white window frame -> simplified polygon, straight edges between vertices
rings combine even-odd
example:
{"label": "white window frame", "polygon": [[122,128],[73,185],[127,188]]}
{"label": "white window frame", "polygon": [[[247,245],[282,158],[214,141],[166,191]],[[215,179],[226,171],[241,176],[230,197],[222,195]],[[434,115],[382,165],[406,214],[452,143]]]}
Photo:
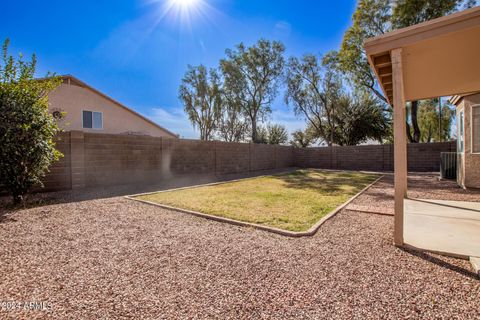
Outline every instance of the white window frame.
{"label": "white window frame", "polygon": [[480,104],[476,104],[471,106],[470,124],[471,144],[471,148],[470,150],[472,154],[480,154],[480,149],[478,152],[474,152],[474,127],[473,123],[474,111],[473,113],[474,108],[480,108]]}
{"label": "white window frame", "polygon": [[[461,153],[464,154],[465,152],[465,115],[464,108],[463,108],[458,111],[458,119],[457,136],[457,153]],[[460,148],[459,148],[461,141],[463,144],[463,149],[459,152]],[[463,135],[462,137],[461,130],[462,128],[463,130]]]}
{"label": "white window frame", "polygon": [[[100,131],[104,129],[104,117],[103,112],[99,111],[96,111],[84,109],[81,111],[82,125],[82,129],[93,130],[95,130]],[[86,128],[84,127],[84,123],[83,112],[91,112],[92,114],[92,128]],[[93,123],[93,113],[100,113],[101,115],[101,128],[94,128]]]}

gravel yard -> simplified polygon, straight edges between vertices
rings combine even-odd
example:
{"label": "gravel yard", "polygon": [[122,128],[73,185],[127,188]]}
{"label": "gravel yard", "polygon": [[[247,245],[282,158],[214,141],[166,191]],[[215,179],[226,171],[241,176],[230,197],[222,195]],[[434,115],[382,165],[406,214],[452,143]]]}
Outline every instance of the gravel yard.
{"label": "gravel yard", "polygon": [[[188,318],[307,318],[338,318],[343,319],[360,318],[445,318],[472,319],[480,317],[480,283],[467,261],[401,250],[392,246],[393,220],[391,216],[344,210],[325,224],[314,237],[295,239],[256,230],[224,224],[166,210],[117,197],[74,202],[75,196],[60,193],[47,195],[52,201],[57,197],[60,203],[12,212],[0,212],[0,301],[46,301],[51,303],[51,311],[0,311],[0,318],[148,318],[155,319]],[[480,192],[465,192],[449,182],[438,183],[433,176],[411,176],[410,196],[479,201]],[[387,176],[352,204],[367,211],[371,208],[384,208],[386,213],[393,205],[393,178]],[[434,188],[426,194],[426,188]]]}

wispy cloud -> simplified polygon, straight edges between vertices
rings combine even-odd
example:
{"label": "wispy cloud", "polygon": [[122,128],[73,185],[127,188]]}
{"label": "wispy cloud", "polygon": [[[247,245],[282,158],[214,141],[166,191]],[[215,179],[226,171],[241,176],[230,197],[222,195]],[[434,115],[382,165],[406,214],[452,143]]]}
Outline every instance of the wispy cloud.
{"label": "wispy cloud", "polygon": [[305,120],[304,120],[299,117],[295,116],[294,112],[291,110],[285,109],[287,110],[273,110],[271,117],[270,122],[283,125],[285,126],[290,134],[297,130],[303,130],[306,128],[306,124]]}
{"label": "wispy cloud", "polygon": [[187,116],[181,108],[164,108],[156,107],[151,109],[151,111],[147,115],[150,119],[162,126],[175,133],[179,134],[181,138],[194,139],[199,139],[199,134],[193,128]]}
{"label": "wispy cloud", "polygon": [[284,39],[289,37],[292,31],[292,27],[290,23],[286,21],[279,21],[275,24],[274,29],[274,34],[276,37]]}

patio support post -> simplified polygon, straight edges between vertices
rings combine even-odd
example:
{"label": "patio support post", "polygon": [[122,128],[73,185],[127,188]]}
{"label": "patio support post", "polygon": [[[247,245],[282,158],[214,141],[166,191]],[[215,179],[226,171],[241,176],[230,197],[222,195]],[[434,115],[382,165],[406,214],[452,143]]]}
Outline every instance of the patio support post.
{"label": "patio support post", "polygon": [[391,50],[393,88],[394,128],[394,164],[395,206],[394,229],[394,244],[401,247],[404,243],[403,231],[404,223],[404,200],[407,195],[407,147],[406,124],[406,104],[404,92],[403,67],[402,64],[402,48]]}

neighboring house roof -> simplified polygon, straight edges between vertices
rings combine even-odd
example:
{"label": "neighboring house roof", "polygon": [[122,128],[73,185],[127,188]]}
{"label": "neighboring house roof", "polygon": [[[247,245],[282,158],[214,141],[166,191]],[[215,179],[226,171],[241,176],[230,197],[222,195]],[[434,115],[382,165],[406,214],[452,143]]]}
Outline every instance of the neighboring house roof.
{"label": "neighboring house roof", "polygon": [[128,111],[138,117],[146,121],[164,131],[174,137],[178,137],[178,135],[163,127],[158,124],[126,106],[96,89],[75,77],[69,74],[60,76],[64,83],[71,84],[81,87],[85,88],[99,95],[115,104],[120,107]]}

